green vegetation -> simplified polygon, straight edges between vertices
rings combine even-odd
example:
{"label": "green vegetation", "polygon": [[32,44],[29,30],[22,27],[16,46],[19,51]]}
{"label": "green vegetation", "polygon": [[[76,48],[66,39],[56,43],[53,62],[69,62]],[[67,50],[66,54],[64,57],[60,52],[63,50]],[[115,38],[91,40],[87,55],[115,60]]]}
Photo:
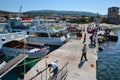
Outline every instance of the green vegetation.
{"label": "green vegetation", "polygon": [[81,15],[90,16],[96,16],[96,13],[87,12],[79,11],[64,11],[50,10],[34,10],[32,11],[24,12],[23,14],[30,16],[83,16]]}
{"label": "green vegetation", "polygon": [[4,11],[0,10],[0,14],[4,14],[7,15],[11,13],[12,12]]}
{"label": "green vegetation", "polygon": [[93,22],[95,17],[90,16],[92,17],[85,16],[83,15],[82,17],[73,19],[68,19],[70,20],[66,22],[75,23],[84,23]]}

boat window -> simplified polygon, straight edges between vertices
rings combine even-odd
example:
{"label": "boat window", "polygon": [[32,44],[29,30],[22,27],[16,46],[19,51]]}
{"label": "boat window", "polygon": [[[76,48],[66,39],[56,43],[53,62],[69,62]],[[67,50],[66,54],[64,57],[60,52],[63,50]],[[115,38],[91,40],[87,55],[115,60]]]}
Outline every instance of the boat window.
{"label": "boat window", "polygon": [[12,26],[16,23],[13,22],[11,22],[11,26]]}
{"label": "boat window", "polygon": [[61,33],[50,33],[50,36],[53,37],[60,37],[64,35]]}
{"label": "boat window", "polygon": [[36,32],[32,34],[35,35],[39,37],[48,37],[48,34],[46,33],[39,33]]}
{"label": "boat window", "polygon": [[27,32],[27,36],[28,35],[31,33]]}
{"label": "boat window", "polygon": [[15,41],[10,41],[12,42],[8,42],[2,45],[5,47],[16,48],[23,48],[25,44],[23,42]]}
{"label": "boat window", "polygon": [[40,25],[41,24],[44,22],[40,21]]}
{"label": "boat window", "polygon": [[17,32],[13,30],[12,32],[14,33]]}
{"label": "boat window", "polygon": [[37,21],[33,21],[31,24],[31,26],[36,26],[37,25]]}

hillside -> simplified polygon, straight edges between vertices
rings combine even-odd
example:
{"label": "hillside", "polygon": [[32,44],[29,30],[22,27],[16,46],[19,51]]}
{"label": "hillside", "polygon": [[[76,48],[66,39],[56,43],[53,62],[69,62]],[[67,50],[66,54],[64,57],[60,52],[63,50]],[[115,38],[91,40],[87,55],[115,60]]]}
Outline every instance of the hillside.
{"label": "hillside", "polygon": [[0,14],[8,14],[12,13],[12,12],[0,10]]}
{"label": "hillside", "polygon": [[[97,14],[96,13],[81,11],[65,11],[51,10],[33,10],[31,11],[30,11],[25,12],[21,13],[29,16],[62,16],[60,15],[64,16],[62,15],[75,16],[83,16],[81,15],[88,16],[96,16]],[[13,13],[16,14],[16,12],[12,12],[0,10],[0,14],[9,14]]]}
{"label": "hillside", "polygon": [[43,16],[48,15],[56,15],[54,16],[64,15],[77,16],[83,16],[81,15],[90,16],[96,16],[96,13],[89,12],[79,11],[64,11],[50,10],[34,10],[26,12],[22,13],[25,14],[32,16],[31,15],[33,16],[38,15],[45,15]]}

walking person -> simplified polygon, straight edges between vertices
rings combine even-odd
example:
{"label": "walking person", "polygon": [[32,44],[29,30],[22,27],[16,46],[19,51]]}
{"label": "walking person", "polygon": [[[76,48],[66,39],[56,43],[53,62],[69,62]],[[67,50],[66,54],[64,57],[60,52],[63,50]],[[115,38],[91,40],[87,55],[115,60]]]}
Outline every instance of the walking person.
{"label": "walking person", "polygon": [[50,73],[53,73],[53,75],[52,79],[56,78],[55,79],[57,78],[58,69],[58,65],[54,62],[53,62],[49,64],[48,65]]}
{"label": "walking person", "polygon": [[86,57],[87,49],[86,45],[85,43],[82,49],[82,54],[81,59],[82,61],[84,56],[85,61],[88,61]]}
{"label": "walking person", "polygon": [[86,33],[84,33],[84,38],[83,43],[87,42],[86,41]]}
{"label": "walking person", "polygon": [[96,46],[96,44],[97,36],[93,36],[94,41],[93,39],[94,44],[92,45]]}
{"label": "walking person", "polygon": [[89,39],[90,39],[90,45],[92,45],[93,41],[93,34],[92,34]]}

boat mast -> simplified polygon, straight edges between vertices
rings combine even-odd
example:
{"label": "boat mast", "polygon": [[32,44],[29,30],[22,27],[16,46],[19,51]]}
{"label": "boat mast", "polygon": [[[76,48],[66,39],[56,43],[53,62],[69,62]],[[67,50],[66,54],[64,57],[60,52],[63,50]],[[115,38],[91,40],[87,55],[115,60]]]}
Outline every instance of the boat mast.
{"label": "boat mast", "polygon": [[21,13],[22,7],[21,5],[20,8],[19,13]]}
{"label": "boat mast", "polygon": [[19,13],[19,17],[21,17],[21,14],[22,6],[20,6]]}

